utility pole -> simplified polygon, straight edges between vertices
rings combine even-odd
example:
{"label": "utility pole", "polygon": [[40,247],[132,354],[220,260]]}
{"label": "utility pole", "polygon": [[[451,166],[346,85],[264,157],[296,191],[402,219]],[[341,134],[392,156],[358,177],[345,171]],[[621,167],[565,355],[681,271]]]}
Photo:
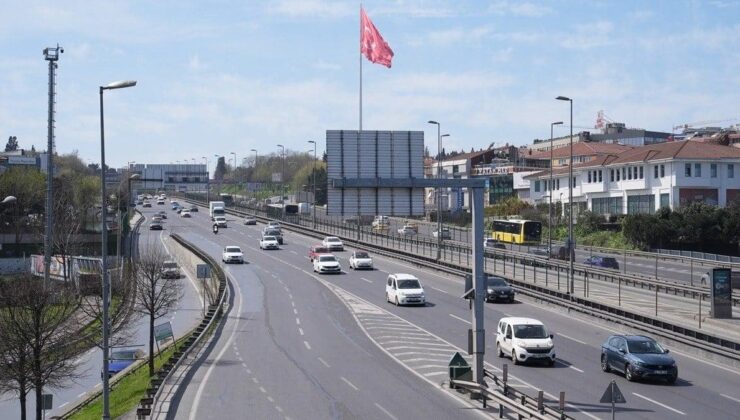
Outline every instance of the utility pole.
{"label": "utility pole", "polygon": [[57,44],[57,47],[50,47],[43,50],[45,60],[49,62],[48,101],[48,118],[47,151],[47,183],[46,206],[46,220],[44,240],[44,286],[48,285],[50,278],[51,249],[53,240],[53,183],[54,127],[55,101],[55,73],[59,54],[63,53],[64,49]]}

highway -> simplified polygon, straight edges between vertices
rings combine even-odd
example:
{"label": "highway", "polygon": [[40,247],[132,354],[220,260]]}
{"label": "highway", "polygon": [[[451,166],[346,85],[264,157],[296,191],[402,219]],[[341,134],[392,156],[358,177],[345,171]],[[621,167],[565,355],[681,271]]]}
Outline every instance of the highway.
{"label": "highway", "polygon": [[[77,360],[78,368],[81,377],[59,389],[50,389],[44,391],[53,395],[53,401],[54,409],[47,412],[47,417],[57,415],[68,409],[69,404],[83,398],[88,391],[101,389],[102,351],[95,346]],[[175,336],[179,336],[196,325],[200,318],[202,304],[190,273],[183,271],[186,276],[182,278],[183,286],[183,296],[176,309],[167,316],[157,321],[158,324],[165,321],[171,321]],[[135,314],[127,339],[122,345],[133,346],[147,352],[148,334],[148,321]],[[149,246],[164,246],[167,230],[161,231],[150,231],[146,219],[140,229],[138,252],[144,253]],[[20,407],[17,397],[9,394],[3,394],[0,403],[0,419],[12,419],[20,417]],[[29,416],[35,411],[35,400],[31,394],[27,402],[27,412]],[[151,217],[155,210],[159,212],[160,208],[141,209],[143,214],[147,217]],[[166,228],[172,219],[168,219],[164,221]],[[170,248],[164,247],[169,252]]]}
{"label": "highway", "polygon": [[[459,298],[462,291],[461,280],[376,256],[376,271],[348,272],[348,251],[337,253],[346,272],[340,275],[314,275],[306,255],[309,246],[320,241],[286,231],[286,244],[278,251],[259,251],[257,244],[260,227],[244,226],[232,216],[228,216],[230,226],[214,236],[204,211],[172,229],[219,259],[223,245],[241,245],[249,265],[227,267],[235,280],[235,314],[229,318],[225,332],[208,361],[195,374],[178,407],[177,418],[210,418],[206,413],[236,414],[247,408],[259,418],[319,418],[332,417],[367,418],[446,418],[471,412],[436,388],[445,381],[445,365],[454,350],[465,348],[470,315],[466,301]],[[544,307],[520,297],[515,304],[486,304],[487,346],[486,362],[493,371],[509,363],[510,384],[534,395],[540,388],[551,401],[565,390],[569,413],[579,418],[609,418],[609,406],[597,402],[610,381],[615,379],[629,403],[618,408],[632,418],[733,418],[740,406],[740,372],[695,358],[677,349],[671,349],[680,367],[677,385],[627,382],[622,376],[601,372],[599,365],[600,345],[610,333],[630,331],[569,315],[553,307]],[[514,366],[509,359],[499,359],[495,354],[495,325],[502,316],[527,316],[543,320],[554,334],[559,360],[555,367]],[[405,271],[422,279],[430,302],[424,307],[396,307],[384,301],[384,283],[388,273]]]}

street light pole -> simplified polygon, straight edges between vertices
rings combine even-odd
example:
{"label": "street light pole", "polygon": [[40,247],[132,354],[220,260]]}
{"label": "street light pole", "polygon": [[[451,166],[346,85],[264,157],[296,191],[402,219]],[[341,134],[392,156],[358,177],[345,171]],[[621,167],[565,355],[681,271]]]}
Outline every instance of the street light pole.
{"label": "street light pole", "polygon": [[[439,185],[436,189],[437,213],[437,245],[436,260],[439,261],[441,257],[442,238],[442,234],[441,227],[442,229],[441,214],[442,210],[441,201],[441,191]],[[437,169],[437,180],[441,179],[441,131],[440,123],[436,121],[431,120],[427,123],[437,125],[438,137]]]}
{"label": "street light pole", "polygon": [[573,100],[570,98],[562,96],[558,96],[555,100],[568,101],[570,104],[570,146],[569,169],[569,217],[568,224],[569,228],[568,239],[569,266],[570,286],[570,290],[571,298],[574,294],[574,250],[573,227],[573,144]]}
{"label": "street light pole", "polygon": [[[314,159],[313,166],[313,184],[312,193],[313,197],[312,204],[312,209],[313,229],[316,229],[316,213],[315,209],[317,201],[316,198],[316,170],[317,150],[317,146],[316,141],[310,140],[307,142],[313,144]],[[359,224],[359,217],[358,222]]]}
{"label": "street light pole", "polygon": [[102,292],[103,320],[102,318],[103,338],[103,369],[102,374],[103,396],[103,409],[102,420],[110,420],[109,399],[109,342],[110,338],[109,311],[110,297],[109,299],[110,287],[107,269],[107,241],[108,239],[106,221],[107,217],[107,202],[105,178],[105,149],[104,126],[104,115],[103,96],[104,90],[108,90],[132,87],[136,85],[136,81],[119,81],[99,88],[100,104],[100,125],[101,147],[101,238]]}
{"label": "street light pole", "polygon": [[548,190],[549,198],[548,226],[548,260],[552,253],[551,243],[552,235],[552,214],[553,172],[553,127],[556,125],[561,125],[564,123],[561,121],[551,123],[550,150],[550,174]]}

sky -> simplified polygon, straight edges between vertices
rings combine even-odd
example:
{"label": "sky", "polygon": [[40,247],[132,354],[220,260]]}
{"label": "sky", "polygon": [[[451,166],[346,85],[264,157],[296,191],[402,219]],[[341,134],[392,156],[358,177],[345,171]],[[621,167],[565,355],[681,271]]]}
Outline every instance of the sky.
{"label": "sky", "polygon": [[[41,51],[58,43],[64,49],[57,66],[56,142],[58,153],[77,152],[85,162],[100,162],[99,86],[123,79],[137,80],[137,87],[105,92],[106,162],[115,167],[128,163],[165,163],[222,156],[242,158],[278,152],[278,143],[295,152],[310,151],[308,140],[318,140],[320,154],[324,150],[326,129],[358,129],[359,81],[359,2],[335,0],[267,0],[57,1],[4,1],[0,22],[0,142],[16,135],[21,148],[47,149],[48,65]],[[574,99],[574,132],[593,127],[598,110],[627,126],[670,132],[674,125],[703,121],[723,126],[740,123],[740,47],[740,1],[724,0],[611,1],[417,0],[365,0],[364,9],[395,53],[391,68],[363,61],[363,128],[367,130],[423,130],[431,153],[436,154],[437,129],[426,121],[440,121],[446,151],[487,148],[490,143],[524,145],[536,138],[549,138],[550,122],[569,120],[568,103],[553,99],[560,94]],[[568,127],[556,128],[555,135],[567,135]]]}

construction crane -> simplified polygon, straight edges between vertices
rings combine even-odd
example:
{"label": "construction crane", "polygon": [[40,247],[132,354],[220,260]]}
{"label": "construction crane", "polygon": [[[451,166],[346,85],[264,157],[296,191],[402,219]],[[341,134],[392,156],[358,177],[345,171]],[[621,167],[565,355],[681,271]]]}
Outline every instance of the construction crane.
{"label": "construction crane", "polygon": [[704,126],[709,124],[713,124],[726,122],[733,121],[737,120],[737,118],[727,118],[729,119],[715,120],[711,120],[701,121],[686,123],[674,126],[673,127],[674,132],[679,129],[687,130],[687,129],[696,127],[700,126]]}

